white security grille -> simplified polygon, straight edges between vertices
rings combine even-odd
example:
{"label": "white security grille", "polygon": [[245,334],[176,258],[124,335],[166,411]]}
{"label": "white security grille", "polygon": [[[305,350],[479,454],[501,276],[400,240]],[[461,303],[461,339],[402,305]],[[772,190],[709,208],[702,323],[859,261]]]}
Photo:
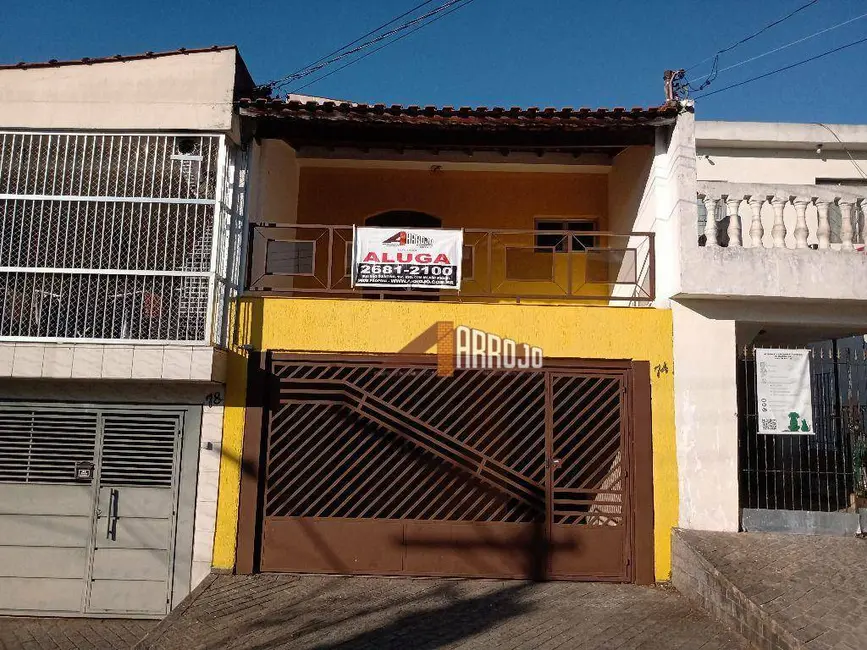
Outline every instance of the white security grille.
{"label": "white security grille", "polygon": [[0,338],[19,340],[34,339],[139,340],[223,342],[224,333],[211,327],[216,324],[213,296],[220,289],[219,309],[225,309],[226,284],[235,287],[242,241],[225,225],[242,212],[243,189],[238,187],[244,155],[229,146],[222,135],[156,135],[0,132]]}

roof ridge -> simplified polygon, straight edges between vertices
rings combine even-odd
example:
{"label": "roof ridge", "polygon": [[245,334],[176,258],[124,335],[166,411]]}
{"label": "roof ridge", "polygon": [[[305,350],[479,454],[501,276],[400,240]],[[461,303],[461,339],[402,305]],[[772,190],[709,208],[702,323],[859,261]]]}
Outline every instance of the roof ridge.
{"label": "roof ridge", "polygon": [[53,59],[41,62],[21,62],[13,64],[0,64],[0,70],[44,68],[77,65],[86,65],[148,59],[187,54],[194,54],[235,49],[233,50],[238,51],[237,45],[214,45],[202,48],[181,48],[159,52],[149,51],[143,53],[128,55],[117,54],[112,56],[92,58],[87,56],[80,59],[61,60]]}

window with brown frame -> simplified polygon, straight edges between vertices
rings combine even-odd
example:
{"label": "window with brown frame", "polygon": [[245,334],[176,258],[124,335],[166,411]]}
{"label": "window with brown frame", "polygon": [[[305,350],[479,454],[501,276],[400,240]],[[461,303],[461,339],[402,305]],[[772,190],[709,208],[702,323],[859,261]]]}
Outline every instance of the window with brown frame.
{"label": "window with brown frame", "polygon": [[[571,249],[569,245],[569,235],[559,232],[553,232],[549,235],[542,232],[537,232],[535,236],[535,245],[540,252],[582,252],[597,246],[596,235],[585,235],[575,234],[571,235]],[[597,226],[596,219],[552,219],[535,219],[535,231],[555,231],[588,232],[596,231]]]}

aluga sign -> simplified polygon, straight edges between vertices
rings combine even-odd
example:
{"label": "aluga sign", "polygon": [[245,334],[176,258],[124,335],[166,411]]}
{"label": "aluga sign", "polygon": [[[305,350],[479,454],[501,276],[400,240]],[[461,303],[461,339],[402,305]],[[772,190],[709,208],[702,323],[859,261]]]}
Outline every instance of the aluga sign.
{"label": "aluga sign", "polygon": [[354,228],[351,280],[354,287],[401,288],[426,288],[459,289],[461,281],[461,270],[463,230],[423,229],[402,229],[371,227]]}

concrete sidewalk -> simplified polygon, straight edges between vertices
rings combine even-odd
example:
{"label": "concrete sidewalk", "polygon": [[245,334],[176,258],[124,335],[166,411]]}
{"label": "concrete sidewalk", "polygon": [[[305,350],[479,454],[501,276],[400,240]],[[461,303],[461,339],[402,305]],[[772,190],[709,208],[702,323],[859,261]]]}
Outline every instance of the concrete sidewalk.
{"label": "concrete sidewalk", "polygon": [[0,650],[125,650],[131,648],[151,630],[157,625],[157,621],[151,620],[68,618],[50,618],[6,617],[0,616]]}
{"label": "concrete sidewalk", "polygon": [[139,647],[157,650],[310,648],[327,649],[337,648],[434,650],[448,648],[514,650],[554,650],[603,648],[716,649],[747,649],[745,640],[725,630],[666,586],[653,588],[597,583],[532,583],[508,581],[266,575],[252,576],[213,576],[143,641]]}
{"label": "concrete sidewalk", "polygon": [[673,583],[691,600],[753,642],[757,647],[787,650],[860,650],[867,647],[867,541],[855,538],[765,533],[730,533],[678,530],[674,534]]}

